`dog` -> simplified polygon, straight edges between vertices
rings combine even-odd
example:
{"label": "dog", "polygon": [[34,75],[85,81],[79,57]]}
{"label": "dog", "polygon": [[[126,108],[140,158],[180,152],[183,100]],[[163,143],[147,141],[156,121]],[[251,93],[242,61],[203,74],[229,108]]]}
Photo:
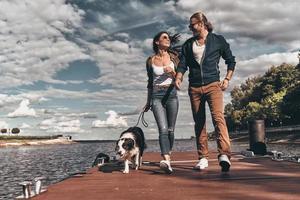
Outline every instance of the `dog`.
{"label": "dog", "polygon": [[141,128],[137,127],[130,127],[125,131],[121,133],[120,137],[117,141],[115,150],[116,152],[124,162],[124,168],[123,173],[129,173],[129,162],[130,160],[132,164],[134,169],[137,170],[141,167],[142,161],[142,157],[145,147],[146,149],[145,137],[144,139],[144,134]]}

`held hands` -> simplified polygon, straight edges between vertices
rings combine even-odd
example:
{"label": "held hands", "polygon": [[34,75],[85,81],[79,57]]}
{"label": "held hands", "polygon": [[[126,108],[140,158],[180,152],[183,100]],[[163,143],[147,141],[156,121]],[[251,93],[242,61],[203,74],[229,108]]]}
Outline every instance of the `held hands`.
{"label": "held hands", "polygon": [[171,67],[167,66],[163,68],[165,73],[167,73],[174,77],[176,76],[176,73]]}
{"label": "held hands", "polygon": [[220,86],[222,90],[223,91],[224,91],[228,88],[229,84],[229,80],[225,78],[224,80],[220,82]]}
{"label": "held hands", "polygon": [[171,73],[175,71],[171,68],[172,67],[167,66],[163,67],[165,73]]}

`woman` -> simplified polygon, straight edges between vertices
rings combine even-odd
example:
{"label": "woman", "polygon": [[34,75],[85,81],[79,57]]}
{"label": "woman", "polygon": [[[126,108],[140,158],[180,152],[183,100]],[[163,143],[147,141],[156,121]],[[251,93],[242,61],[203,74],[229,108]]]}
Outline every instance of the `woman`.
{"label": "woman", "polygon": [[157,34],[153,39],[153,48],[154,54],[147,59],[146,66],[148,77],[148,94],[147,103],[143,109],[146,113],[151,107],[159,130],[159,141],[161,153],[163,159],[160,163],[160,168],[167,173],[173,173],[170,162],[171,160],[170,156],[174,141],[174,132],[178,109],[178,101],[177,92],[174,86],[174,79],[176,75],[176,69],[179,62],[178,53],[170,49],[171,44],[177,42],[179,35],[177,34],[172,37],[165,30]]}

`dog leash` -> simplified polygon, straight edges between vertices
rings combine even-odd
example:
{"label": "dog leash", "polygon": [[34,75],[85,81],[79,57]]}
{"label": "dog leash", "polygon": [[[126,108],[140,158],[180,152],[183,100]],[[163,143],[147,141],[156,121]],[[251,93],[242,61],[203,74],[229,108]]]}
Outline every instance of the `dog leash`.
{"label": "dog leash", "polygon": [[148,127],[148,123],[145,121],[144,116],[145,111],[143,110],[142,110],[138,118],[138,120],[135,126],[136,127],[137,127],[140,121],[141,120],[144,127]]}
{"label": "dog leash", "polygon": [[163,107],[166,107],[166,104],[172,90],[173,90],[174,86],[174,84],[171,84],[168,88],[165,95],[164,96],[161,101]]}

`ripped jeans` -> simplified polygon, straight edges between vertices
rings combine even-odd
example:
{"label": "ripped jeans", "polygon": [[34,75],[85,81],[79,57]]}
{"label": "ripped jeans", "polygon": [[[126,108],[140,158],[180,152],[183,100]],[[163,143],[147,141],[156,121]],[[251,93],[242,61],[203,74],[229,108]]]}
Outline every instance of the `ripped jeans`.
{"label": "ripped jeans", "polygon": [[152,110],[158,127],[159,135],[159,142],[162,156],[163,155],[170,155],[173,146],[174,140],[174,133],[178,110],[179,104],[177,95],[170,95],[166,103],[166,105],[164,108],[161,101],[163,97],[164,96],[154,96],[152,99]]}

